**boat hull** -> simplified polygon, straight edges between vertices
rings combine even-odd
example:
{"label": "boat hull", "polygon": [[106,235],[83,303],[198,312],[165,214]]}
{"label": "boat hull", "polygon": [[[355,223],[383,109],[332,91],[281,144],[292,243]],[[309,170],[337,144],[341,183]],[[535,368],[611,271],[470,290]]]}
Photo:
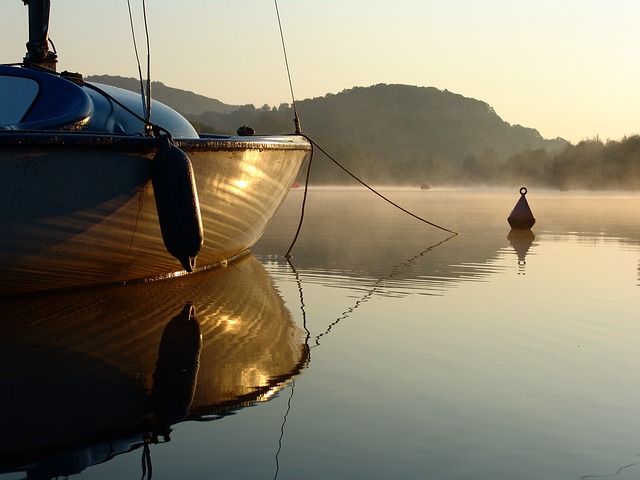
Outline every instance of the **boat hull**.
{"label": "boat hull", "polygon": [[[0,296],[47,290],[115,283],[170,276],[183,272],[180,262],[167,252],[161,234],[151,178],[151,165],[159,143],[155,139],[124,136],[60,133],[1,132],[0,137],[0,162],[3,172],[0,182],[0,260]],[[199,269],[230,260],[248,250],[261,236],[273,215],[284,200],[302,163],[310,154],[310,144],[302,136],[258,137],[235,137],[210,136],[197,139],[176,139],[175,144],[189,156],[194,172],[204,232],[204,242],[196,260]]]}

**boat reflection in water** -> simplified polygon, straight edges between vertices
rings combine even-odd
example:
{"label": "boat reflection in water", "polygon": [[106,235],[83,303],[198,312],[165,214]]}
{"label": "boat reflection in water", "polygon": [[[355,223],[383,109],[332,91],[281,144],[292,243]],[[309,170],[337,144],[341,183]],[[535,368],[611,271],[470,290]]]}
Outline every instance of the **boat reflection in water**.
{"label": "boat reflection in water", "polygon": [[151,283],[1,300],[0,306],[0,367],[3,393],[0,397],[0,472],[25,471],[29,478],[50,478],[74,474],[123,453],[141,448],[147,452],[151,443],[168,441],[172,425],[181,421],[217,419],[237,409],[268,399],[301,371],[307,364],[308,349],[303,336],[261,264],[250,254],[226,267]]}

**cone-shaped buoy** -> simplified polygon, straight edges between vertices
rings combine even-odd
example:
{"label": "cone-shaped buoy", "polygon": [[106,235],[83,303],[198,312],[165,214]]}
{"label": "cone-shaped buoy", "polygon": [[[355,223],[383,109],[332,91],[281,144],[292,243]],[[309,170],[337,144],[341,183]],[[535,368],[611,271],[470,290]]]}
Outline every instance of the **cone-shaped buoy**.
{"label": "cone-shaped buoy", "polygon": [[513,209],[507,220],[510,226],[514,229],[531,229],[535,222],[536,221],[525,197],[527,190],[525,186],[520,189],[520,198]]}
{"label": "cone-shaped buoy", "polygon": [[159,139],[160,145],[156,154],[152,161],[151,174],[159,222],[164,243],[168,252],[180,261],[184,269],[190,272],[195,268],[195,261],[203,242],[203,228],[193,169],[189,158],[183,151],[173,144],[166,135]]}

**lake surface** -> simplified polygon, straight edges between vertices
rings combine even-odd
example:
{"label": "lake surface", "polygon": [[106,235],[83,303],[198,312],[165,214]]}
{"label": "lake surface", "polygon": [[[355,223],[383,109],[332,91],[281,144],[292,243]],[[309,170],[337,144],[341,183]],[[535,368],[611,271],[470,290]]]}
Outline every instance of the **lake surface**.
{"label": "lake surface", "polygon": [[392,479],[525,479],[640,478],[640,194],[529,191],[527,198],[537,222],[529,234],[511,232],[506,219],[519,197],[518,190],[381,189],[381,193],[414,214],[461,234],[454,236],[404,214],[367,190],[316,188],[309,191],[304,221],[289,264],[283,256],[295,236],[303,193],[294,189],[262,240],[248,256],[228,267],[161,282],[1,302],[0,355],[3,391],[0,402],[0,479],[65,477],[93,479],[138,478],[311,479],[341,478]]}

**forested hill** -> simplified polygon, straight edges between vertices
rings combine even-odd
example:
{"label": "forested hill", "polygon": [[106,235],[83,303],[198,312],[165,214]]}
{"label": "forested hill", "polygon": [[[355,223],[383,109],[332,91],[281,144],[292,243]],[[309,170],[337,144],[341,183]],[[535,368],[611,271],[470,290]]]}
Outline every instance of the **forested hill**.
{"label": "forested hill", "polygon": [[[546,140],[534,129],[510,124],[502,120],[487,103],[435,88],[380,84],[372,87],[356,87],[339,93],[297,102],[297,108],[303,131],[351,170],[376,183],[449,182],[465,161],[493,165],[518,152],[543,148],[550,151],[559,151],[567,145],[563,139]],[[216,132],[231,133],[245,123],[260,133],[290,133],[293,129],[293,111],[286,103],[278,108],[246,106],[228,114],[208,112],[189,118],[202,124],[211,126]],[[329,162],[319,162],[314,167],[314,179],[322,183],[341,183],[350,181]]]}

